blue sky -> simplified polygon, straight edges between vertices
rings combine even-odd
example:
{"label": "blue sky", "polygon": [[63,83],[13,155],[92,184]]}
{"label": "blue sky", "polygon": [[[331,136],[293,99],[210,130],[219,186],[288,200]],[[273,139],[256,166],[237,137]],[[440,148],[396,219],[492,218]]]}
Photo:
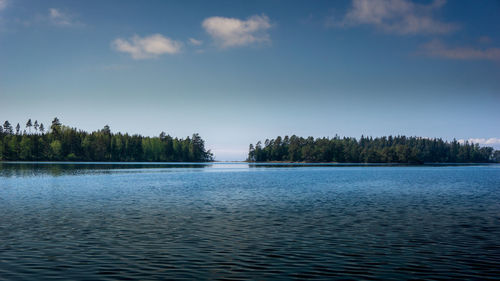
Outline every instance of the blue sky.
{"label": "blue sky", "polygon": [[404,134],[417,136],[468,139],[500,149],[500,1],[409,1],[405,0],[291,1],[44,1],[0,0],[0,119],[23,124],[31,117],[47,124],[57,115],[65,125],[94,131],[108,124],[113,131],[157,135],[162,131],[181,138],[199,132],[219,160],[244,160],[249,144],[279,135],[322,136],[375,136]]}

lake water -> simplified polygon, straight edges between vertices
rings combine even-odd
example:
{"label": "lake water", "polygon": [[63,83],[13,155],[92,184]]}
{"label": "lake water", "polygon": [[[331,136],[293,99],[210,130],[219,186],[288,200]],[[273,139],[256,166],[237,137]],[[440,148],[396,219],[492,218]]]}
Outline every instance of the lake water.
{"label": "lake water", "polygon": [[393,279],[494,279],[500,277],[500,166],[400,166],[256,165],[221,163],[211,165],[191,164],[60,164],[0,163],[0,279],[30,280],[53,279],[182,279]]}

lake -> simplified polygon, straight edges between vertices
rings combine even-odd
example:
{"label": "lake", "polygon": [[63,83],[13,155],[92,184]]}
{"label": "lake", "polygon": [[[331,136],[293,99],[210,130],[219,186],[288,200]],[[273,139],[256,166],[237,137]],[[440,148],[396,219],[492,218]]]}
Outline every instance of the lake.
{"label": "lake", "polygon": [[0,163],[0,279],[30,280],[53,279],[95,280],[100,279],[296,279],[494,279],[500,276],[500,165],[444,166],[310,165],[250,165],[242,163],[185,164],[53,163]]}

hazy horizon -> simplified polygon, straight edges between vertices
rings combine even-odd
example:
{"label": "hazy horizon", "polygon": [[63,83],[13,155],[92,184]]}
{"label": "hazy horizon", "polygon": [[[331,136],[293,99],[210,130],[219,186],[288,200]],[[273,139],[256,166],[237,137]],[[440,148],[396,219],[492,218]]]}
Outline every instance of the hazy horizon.
{"label": "hazy horizon", "polygon": [[344,136],[350,137],[400,135],[466,140],[500,149],[500,20],[500,3],[496,1],[411,1],[403,0],[381,1],[266,1],[246,2],[224,1],[143,2],[135,1],[28,1],[0,0],[0,121],[9,120],[14,126],[19,122],[23,129],[28,117],[49,126],[52,119],[57,116],[64,125],[90,131],[109,125],[112,131],[157,137],[162,130],[176,138],[199,133],[218,160],[244,160],[250,143],[286,135],[323,137]]}

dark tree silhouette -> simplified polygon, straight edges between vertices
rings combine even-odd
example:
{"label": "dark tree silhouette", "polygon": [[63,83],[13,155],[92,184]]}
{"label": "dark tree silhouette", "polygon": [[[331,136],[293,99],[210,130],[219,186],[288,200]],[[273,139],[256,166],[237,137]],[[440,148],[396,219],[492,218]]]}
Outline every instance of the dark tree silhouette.
{"label": "dark tree silhouette", "polygon": [[54,118],[51,125],[50,133],[44,134],[44,127],[41,123],[39,127],[40,134],[25,133],[13,135],[10,123],[5,120],[3,132],[0,129],[0,160],[56,161],[60,160],[69,161],[156,161],[160,162],[171,161],[198,162],[213,161],[213,154],[205,148],[203,140],[197,133],[184,139],[174,138],[162,132],[160,137],[146,137],[139,135],[131,135],[119,133],[112,133],[110,128],[107,124],[103,129],[89,133],[62,125],[58,118]]}
{"label": "dark tree silhouette", "polygon": [[33,126],[32,123],[31,119],[29,119],[26,124],[26,128],[28,128],[28,131],[31,135],[31,127]]}
{"label": "dark tree silhouette", "polygon": [[254,146],[250,145],[247,160],[260,162],[273,161],[305,162],[382,163],[463,163],[468,162],[477,163],[494,162],[494,151],[492,147],[481,147],[477,144],[467,142],[461,143],[455,140],[448,142],[438,139],[432,139],[416,137],[396,136],[381,137],[375,138],[363,136],[359,139],[335,136],[334,138],[315,138],[311,137],[305,138],[294,136],[266,140],[263,147],[260,141]]}
{"label": "dark tree silhouette", "polygon": [[7,134],[13,135],[11,134],[13,134],[13,130],[12,126],[9,121],[5,121],[3,126],[4,128],[4,132]]}

